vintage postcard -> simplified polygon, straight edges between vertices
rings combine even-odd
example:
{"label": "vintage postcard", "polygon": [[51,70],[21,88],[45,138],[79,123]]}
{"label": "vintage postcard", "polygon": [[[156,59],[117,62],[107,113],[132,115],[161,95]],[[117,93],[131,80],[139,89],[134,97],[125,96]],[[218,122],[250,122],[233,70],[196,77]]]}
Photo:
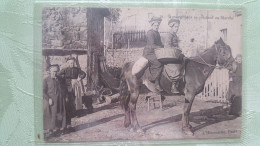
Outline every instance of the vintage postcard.
{"label": "vintage postcard", "polygon": [[44,138],[46,142],[65,142],[126,141],[152,140],[199,139],[228,138],[239,138],[241,134],[242,76],[242,12],[238,10],[223,10],[156,8],[101,8],[79,7],[45,7],[42,11],[42,56],[43,64],[42,68],[43,82],[43,120]]}

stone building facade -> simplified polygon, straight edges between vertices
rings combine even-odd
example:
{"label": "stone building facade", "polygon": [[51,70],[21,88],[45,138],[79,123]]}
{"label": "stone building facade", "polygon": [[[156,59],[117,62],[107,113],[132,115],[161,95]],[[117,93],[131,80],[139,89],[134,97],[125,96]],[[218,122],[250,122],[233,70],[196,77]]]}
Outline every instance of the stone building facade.
{"label": "stone building facade", "polygon": [[72,56],[77,58],[77,64],[81,69],[87,73],[88,78],[83,81],[85,85],[89,82],[90,83],[93,81],[98,84],[98,56],[103,54],[104,26],[104,17],[109,16],[109,10],[105,8],[97,8],[75,7],[45,7],[42,12],[42,38],[43,60],[44,71],[52,64],[58,64],[62,67],[66,62],[66,57]]}
{"label": "stone building facade", "polygon": [[[224,10],[217,10],[195,9],[177,9],[155,8],[149,8],[140,10],[140,8],[122,8],[122,12],[121,23],[117,26],[119,30],[122,29],[126,31],[133,30],[143,30],[146,32],[151,28],[147,16],[151,13],[163,16],[162,21],[158,30],[161,36],[162,43],[164,43],[165,37],[168,32],[169,32],[170,28],[168,25],[169,17],[181,20],[180,21],[180,25],[177,34],[179,38],[179,45],[186,57],[193,57],[197,55],[213,45],[221,36],[227,44],[231,46],[232,53],[234,57],[238,54],[242,54],[242,14],[240,11]],[[142,55],[142,51],[144,47],[139,48],[121,49],[108,49],[106,52],[107,65],[111,66],[122,67],[123,64],[129,61],[133,61],[138,59]]]}

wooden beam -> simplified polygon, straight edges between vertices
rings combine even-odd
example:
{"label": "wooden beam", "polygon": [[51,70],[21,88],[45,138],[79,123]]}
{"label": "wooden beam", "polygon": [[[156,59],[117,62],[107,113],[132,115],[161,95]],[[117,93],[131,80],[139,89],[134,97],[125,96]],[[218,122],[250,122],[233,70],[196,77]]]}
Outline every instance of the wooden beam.
{"label": "wooden beam", "polygon": [[64,56],[74,54],[78,55],[82,55],[87,54],[88,50],[89,49],[43,49],[42,51],[42,55],[45,56]]}

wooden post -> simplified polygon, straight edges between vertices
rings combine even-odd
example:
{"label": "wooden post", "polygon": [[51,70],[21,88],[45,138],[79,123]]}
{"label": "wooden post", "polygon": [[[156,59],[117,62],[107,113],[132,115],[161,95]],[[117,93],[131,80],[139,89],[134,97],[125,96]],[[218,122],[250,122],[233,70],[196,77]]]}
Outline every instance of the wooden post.
{"label": "wooden post", "polygon": [[113,23],[111,19],[111,28],[112,40],[112,50],[113,48],[114,43],[113,38],[114,34],[113,33]]}
{"label": "wooden post", "polygon": [[219,84],[220,94],[218,100],[218,101],[222,98],[223,94],[222,81],[222,75],[220,71],[219,80],[220,81]]}
{"label": "wooden post", "polygon": [[214,86],[215,90],[215,94],[214,99],[218,96],[217,85],[218,83],[216,71],[215,70],[214,79],[214,84],[215,88]]}
{"label": "wooden post", "polygon": [[155,107],[155,97],[152,97],[153,101],[154,109]]}
{"label": "wooden post", "polygon": [[162,98],[161,95],[159,100],[160,104],[160,109],[163,110],[162,100],[160,99]]}
{"label": "wooden post", "polygon": [[128,40],[128,50],[129,48],[129,38]]}
{"label": "wooden post", "polygon": [[90,45],[88,42],[88,50],[87,57],[88,55],[87,60],[87,89],[91,89],[92,84],[91,81],[92,67],[91,69],[92,56],[91,58],[92,51],[90,47]]}
{"label": "wooden post", "polygon": [[150,97],[148,97],[148,111],[150,111]]}

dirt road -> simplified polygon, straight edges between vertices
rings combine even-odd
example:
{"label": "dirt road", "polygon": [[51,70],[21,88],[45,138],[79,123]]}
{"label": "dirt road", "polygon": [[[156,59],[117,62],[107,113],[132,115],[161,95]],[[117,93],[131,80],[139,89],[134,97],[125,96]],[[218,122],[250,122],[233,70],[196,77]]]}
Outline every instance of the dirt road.
{"label": "dirt road", "polygon": [[66,134],[51,138],[48,140],[54,142],[62,142],[101,141],[148,140],[165,140],[189,138],[191,139],[202,138],[212,138],[235,137],[239,137],[241,132],[241,117],[229,116],[227,114],[227,110],[223,104],[202,101],[200,98],[196,98],[193,105],[191,113],[191,125],[193,126],[194,136],[187,136],[182,133],[181,127],[181,123],[183,100],[184,96],[168,96],[163,103],[163,109],[162,111],[157,103],[155,108],[151,103],[151,109],[148,113],[147,107],[147,103],[145,99],[145,95],[141,95],[138,101],[137,108],[137,117],[140,125],[145,133],[143,134],[138,134],[134,132],[131,132],[123,126],[124,114],[118,102],[107,105],[100,106],[100,105],[94,103],[94,112],[90,114],[87,114],[81,117],[72,119],[72,125],[74,130]]}

